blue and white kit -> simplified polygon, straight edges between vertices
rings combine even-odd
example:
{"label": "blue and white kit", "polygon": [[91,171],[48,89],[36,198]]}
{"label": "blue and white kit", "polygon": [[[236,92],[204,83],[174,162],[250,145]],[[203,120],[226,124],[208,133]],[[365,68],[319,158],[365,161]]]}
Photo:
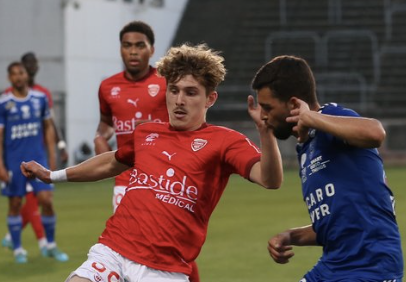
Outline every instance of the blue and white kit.
{"label": "blue and white kit", "polygon": [[[395,216],[393,195],[386,183],[386,179],[382,161],[376,149],[367,149],[354,147],[327,133],[310,129],[309,138],[305,143],[296,145],[300,167],[300,173],[303,195],[318,242],[323,248],[322,256],[312,270],[307,273],[302,281],[401,281],[403,274],[403,260],[400,236]],[[326,104],[318,111],[323,114],[339,116],[359,117],[358,113],[335,104]]]}
{"label": "blue and white kit", "polygon": [[25,98],[18,98],[14,96],[12,92],[7,92],[1,95],[0,100],[0,127],[4,128],[3,156],[4,162],[10,176],[10,183],[3,185],[2,194],[6,196],[24,196],[26,192],[26,186],[27,182],[31,184],[35,192],[42,190],[51,190],[53,185],[44,183],[38,180],[30,180],[23,176],[20,169],[20,165],[22,161],[28,161],[33,160],[48,168],[47,155],[47,151],[45,146],[44,135],[43,120],[51,118],[47,98],[45,94],[31,89]]}

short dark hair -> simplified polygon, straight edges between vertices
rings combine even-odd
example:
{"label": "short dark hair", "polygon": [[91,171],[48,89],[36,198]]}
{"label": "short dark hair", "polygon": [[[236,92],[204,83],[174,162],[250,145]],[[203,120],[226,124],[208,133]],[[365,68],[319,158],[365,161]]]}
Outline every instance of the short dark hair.
{"label": "short dark hair", "polygon": [[10,76],[11,72],[11,71],[14,67],[19,66],[25,69],[24,65],[21,62],[15,61],[11,63],[10,63],[7,68],[8,73]]}
{"label": "short dark hair", "polygon": [[120,43],[125,33],[132,32],[138,32],[144,34],[147,38],[152,47],[153,46],[155,42],[154,33],[151,27],[147,24],[141,21],[133,21],[124,26],[120,32]]}
{"label": "short dark hair", "polygon": [[277,98],[282,101],[287,101],[292,97],[296,97],[312,105],[312,104],[317,103],[316,90],[316,86],[314,77],[310,67],[304,59],[294,56],[284,55],[276,57],[261,67],[254,77],[251,85],[254,90],[259,90],[267,86]]}
{"label": "short dark hair", "polygon": [[24,54],[23,54],[21,58],[21,61],[24,62],[28,59],[31,58],[37,59],[36,58],[36,56],[34,52],[28,52]]}

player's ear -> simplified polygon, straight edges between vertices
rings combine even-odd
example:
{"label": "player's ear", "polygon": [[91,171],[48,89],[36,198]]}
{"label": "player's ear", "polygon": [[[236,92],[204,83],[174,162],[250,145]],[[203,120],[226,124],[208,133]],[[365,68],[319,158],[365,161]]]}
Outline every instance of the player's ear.
{"label": "player's ear", "polygon": [[291,97],[287,103],[289,110],[292,110],[299,107],[300,103],[298,102],[298,98],[294,97]]}
{"label": "player's ear", "polygon": [[152,57],[153,56],[155,51],[155,47],[153,46],[151,46],[151,52],[150,57]]}
{"label": "player's ear", "polygon": [[207,97],[206,102],[206,108],[209,108],[214,105],[218,97],[218,93],[216,91],[212,91],[212,93],[211,91]]}

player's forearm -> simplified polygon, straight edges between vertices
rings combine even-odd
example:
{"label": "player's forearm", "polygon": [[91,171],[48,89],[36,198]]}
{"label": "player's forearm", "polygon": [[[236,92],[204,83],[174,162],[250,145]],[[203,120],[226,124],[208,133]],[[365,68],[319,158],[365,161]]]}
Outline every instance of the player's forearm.
{"label": "player's forearm", "polygon": [[306,115],[306,126],[329,133],[336,137],[346,141],[348,144],[362,148],[377,148],[381,146],[386,136],[385,130],[382,125],[378,120],[370,118],[336,116],[326,115],[312,111]]}
{"label": "player's forearm", "polygon": [[283,169],[282,160],[280,152],[277,141],[270,129],[260,131],[261,153],[261,179],[265,188],[270,189],[278,189],[282,185],[283,177]]}
{"label": "player's forearm", "polygon": [[306,226],[295,228],[290,229],[285,232],[288,232],[290,236],[290,243],[291,245],[302,246],[314,246],[318,245],[316,238],[316,234],[313,229],[311,225],[307,225],[309,226]]}
{"label": "player's forearm", "polygon": [[110,151],[111,151],[111,148],[108,143],[106,139],[100,135],[98,135],[94,138],[94,142],[95,150],[96,155]]}
{"label": "player's forearm", "polygon": [[96,181],[116,176],[129,168],[129,167],[125,165],[118,162],[115,158],[115,151],[111,151],[98,155],[87,160],[77,165],[70,167],[66,169],[67,181],[72,182],[83,182]]}

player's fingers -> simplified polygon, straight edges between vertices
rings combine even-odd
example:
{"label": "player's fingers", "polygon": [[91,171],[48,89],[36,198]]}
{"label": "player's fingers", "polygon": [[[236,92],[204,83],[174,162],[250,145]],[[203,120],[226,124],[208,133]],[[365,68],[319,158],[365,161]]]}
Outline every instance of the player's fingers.
{"label": "player's fingers", "polygon": [[284,248],[276,249],[272,246],[268,246],[268,250],[270,255],[274,261],[281,264],[288,263],[290,258],[293,257],[294,254],[291,246],[287,246]]}
{"label": "player's fingers", "polygon": [[28,178],[33,178],[34,176],[34,175],[30,169],[29,170],[29,166],[28,163],[24,162],[22,162],[20,166],[21,171],[24,176]]}
{"label": "player's fingers", "polygon": [[299,121],[299,116],[290,116],[286,118],[286,122],[291,123],[298,123]]}
{"label": "player's fingers", "polygon": [[249,95],[247,99],[248,106],[249,110],[251,110],[255,109],[255,104],[254,97],[251,95]]}

